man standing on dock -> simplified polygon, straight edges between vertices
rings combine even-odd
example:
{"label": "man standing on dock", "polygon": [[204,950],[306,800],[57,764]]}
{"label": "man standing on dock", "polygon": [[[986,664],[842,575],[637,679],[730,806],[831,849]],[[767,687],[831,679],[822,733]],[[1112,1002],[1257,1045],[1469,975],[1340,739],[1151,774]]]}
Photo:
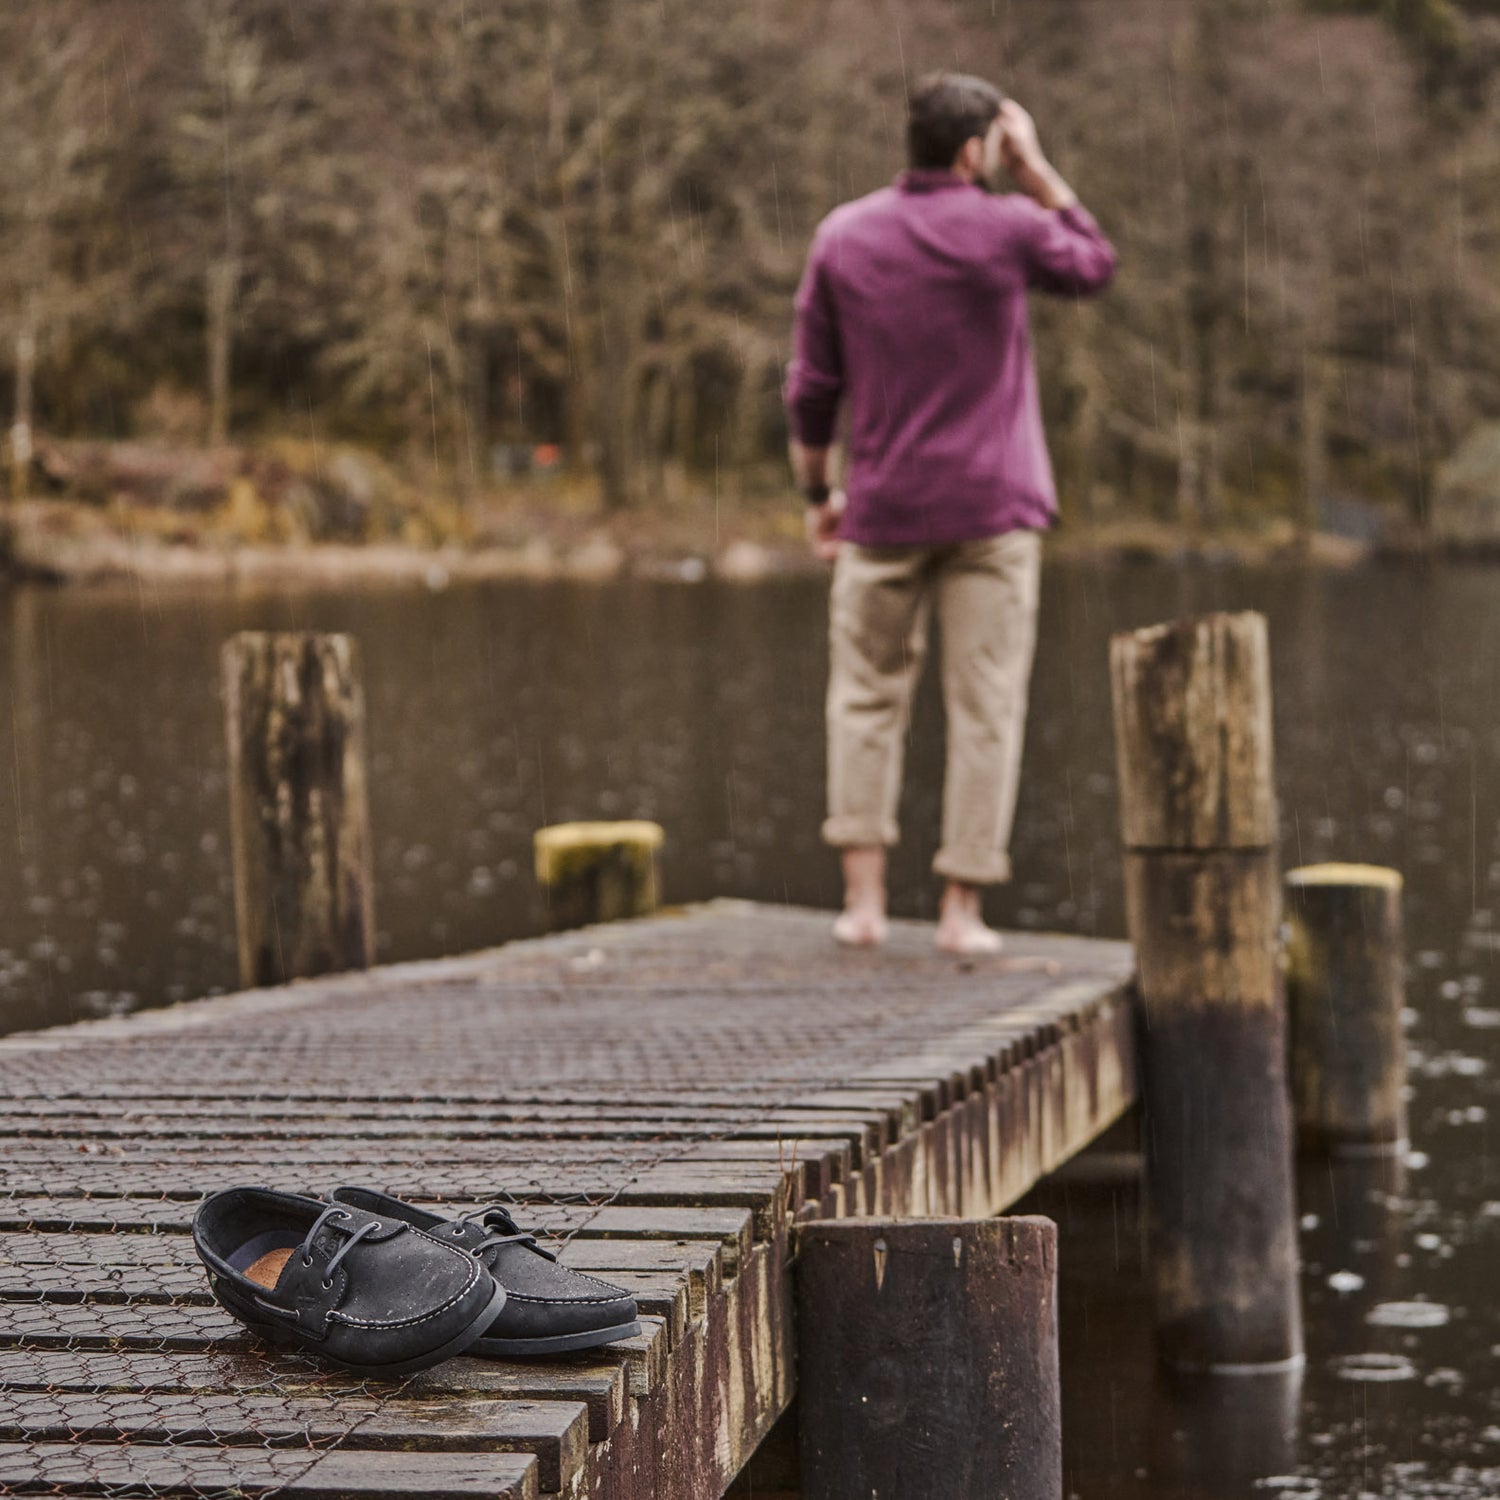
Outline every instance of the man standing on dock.
{"label": "man standing on dock", "polygon": [[[827,842],[842,850],[846,905],[833,930],[841,943],[877,945],[886,934],[885,850],[895,842],[905,734],[934,598],[943,637],[942,679],[948,729],[942,843],[932,867],[944,880],[937,945],[961,953],[996,953],[1001,937],[982,922],[980,888],[1010,879],[1009,855],[1037,613],[1041,533],[1057,511],[1027,324],[1027,288],[1080,297],[1103,288],[1115,271],[1114,249],[1041,151],[1030,114],[981,78],[943,73],[922,79],[909,100],[909,168],[890,186],[834,210],[817,229],[796,300],[794,352],[786,380],[793,468],[809,503],[809,534],[817,555],[836,562],[831,598]],[[831,489],[829,454],[841,400],[847,406],[847,491]],[[992,195],[1004,168],[1022,191]]]}

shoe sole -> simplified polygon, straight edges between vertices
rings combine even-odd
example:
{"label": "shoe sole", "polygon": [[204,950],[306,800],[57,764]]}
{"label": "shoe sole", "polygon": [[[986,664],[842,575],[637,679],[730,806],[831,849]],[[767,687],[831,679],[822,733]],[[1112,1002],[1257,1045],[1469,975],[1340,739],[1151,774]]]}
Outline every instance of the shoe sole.
{"label": "shoe sole", "polygon": [[399,1376],[418,1372],[453,1357],[472,1350],[484,1330],[502,1311],[507,1297],[505,1290],[497,1284],[489,1303],[461,1333],[444,1345],[404,1361],[376,1364],[357,1363],[331,1353],[317,1341],[305,1338],[289,1325],[272,1324],[248,1318],[236,1308],[225,1305],[227,1310],[255,1334],[270,1343],[312,1354],[353,1373],[376,1378]]}
{"label": "shoe sole", "polygon": [[488,1358],[525,1358],[529,1356],[578,1351],[592,1348],[641,1334],[641,1323],[634,1321],[602,1329],[587,1330],[577,1333],[540,1338],[503,1339],[480,1338],[468,1350],[471,1355]]}

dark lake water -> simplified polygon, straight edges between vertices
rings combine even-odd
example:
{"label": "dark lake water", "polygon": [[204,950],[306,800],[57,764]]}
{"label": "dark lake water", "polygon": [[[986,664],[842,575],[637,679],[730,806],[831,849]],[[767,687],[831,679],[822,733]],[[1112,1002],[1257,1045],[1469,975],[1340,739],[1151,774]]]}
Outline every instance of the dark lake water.
{"label": "dark lake water", "polygon": [[[649,816],[666,827],[665,894],[670,901],[725,894],[830,906],[838,899],[836,860],[817,840],[823,790],[824,586],[800,580],[753,585],[634,583],[212,596],[165,590],[0,592],[0,1031],[210,994],[235,982],[218,647],[238,628],[349,629],[362,641],[368,698],[380,957],[392,960],[468,949],[538,930],[529,841],[537,825],[577,817]],[[992,896],[988,915],[999,924],[1124,935],[1106,657],[1110,632],[1204,609],[1255,607],[1270,617],[1285,865],[1335,858],[1394,865],[1407,876],[1413,1156],[1404,1164],[1308,1169],[1301,1182],[1309,1361],[1302,1379],[1174,1387],[1154,1375],[1132,1191],[1067,1189],[1049,1201],[1061,1224],[1069,1491],[1093,1497],[1500,1495],[1500,1184],[1488,1145],[1500,1047],[1500,923],[1500,572],[1436,564],[1340,573],[1073,563],[1048,567],[1011,885]],[[897,914],[932,917],[942,731],[933,682],[918,700],[892,894]]]}

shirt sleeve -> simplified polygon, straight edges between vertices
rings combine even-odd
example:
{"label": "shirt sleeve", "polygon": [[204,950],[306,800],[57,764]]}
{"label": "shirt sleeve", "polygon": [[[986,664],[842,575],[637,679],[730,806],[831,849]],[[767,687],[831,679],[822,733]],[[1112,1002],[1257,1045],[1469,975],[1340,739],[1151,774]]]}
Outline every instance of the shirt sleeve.
{"label": "shirt sleeve", "polygon": [[843,391],[843,358],[836,311],[827,283],[821,239],[815,239],[796,295],[792,358],[788,367],[784,396],[793,438],[808,447],[823,448],[832,443],[839,401]]}
{"label": "shirt sleeve", "polygon": [[1061,210],[1048,209],[1028,198],[1020,197],[1026,217],[1023,239],[1027,285],[1043,291],[1077,296],[1099,292],[1110,282],[1118,264],[1115,250],[1087,209],[1077,202]]}

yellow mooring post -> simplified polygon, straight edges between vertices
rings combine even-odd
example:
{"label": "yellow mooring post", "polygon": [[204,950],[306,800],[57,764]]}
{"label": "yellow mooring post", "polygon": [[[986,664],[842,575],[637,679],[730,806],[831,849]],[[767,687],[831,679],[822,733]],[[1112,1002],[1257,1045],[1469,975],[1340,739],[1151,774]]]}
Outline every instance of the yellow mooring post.
{"label": "yellow mooring post", "polygon": [[555,931],[651,914],[660,906],[658,855],[664,836],[661,826],[650,821],[631,820],[615,822],[578,822],[555,825],[538,830],[534,836],[536,877],[546,896],[550,928]]}
{"label": "yellow mooring post", "polygon": [[1406,1060],[1401,1015],[1404,1000],[1401,874],[1389,868],[1355,864],[1321,864],[1292,870],[1285,878],[1287,932],[1286,972],[1290,1017],[1290,1067],[1299,1145],[1306,1151],[1351,1154],[1401,1151],[1406,1141]]}

